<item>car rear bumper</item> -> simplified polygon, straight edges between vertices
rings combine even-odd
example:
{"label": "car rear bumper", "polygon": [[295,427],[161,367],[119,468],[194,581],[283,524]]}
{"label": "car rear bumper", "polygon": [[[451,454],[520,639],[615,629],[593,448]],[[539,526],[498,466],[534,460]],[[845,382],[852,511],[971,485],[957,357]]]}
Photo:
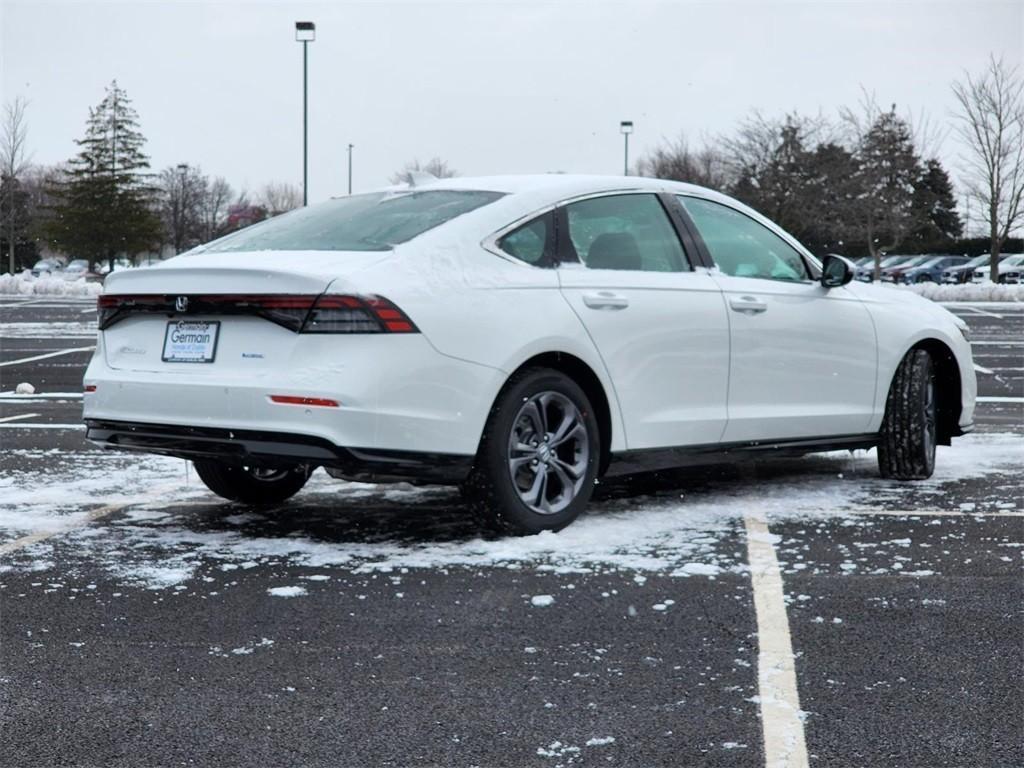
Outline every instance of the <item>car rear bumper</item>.
{"label": "car rear bumper", "polygon": [[338,446],[321,437],[289,433],[86,419],[87,439],[103,447],[173,456],[190,460],[214,459],[236,464],[275,467],[293,465],[325,466],[346,479],[364,481],[400,481],[457,484],[466,479],[473,462],[473,456]]}

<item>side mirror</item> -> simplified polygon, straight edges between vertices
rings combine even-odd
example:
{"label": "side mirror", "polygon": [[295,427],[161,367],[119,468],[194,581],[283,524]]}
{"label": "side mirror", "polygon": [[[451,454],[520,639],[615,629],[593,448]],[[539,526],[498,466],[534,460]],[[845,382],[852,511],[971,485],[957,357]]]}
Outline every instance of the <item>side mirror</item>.
{"label": "side mirror", "polygon": [[843,286],[853,279],[856,269],[855,265],[849,259],[833,254],[828,254],[823,258],[822,273],[820,279],[821,284],[825,289]]}

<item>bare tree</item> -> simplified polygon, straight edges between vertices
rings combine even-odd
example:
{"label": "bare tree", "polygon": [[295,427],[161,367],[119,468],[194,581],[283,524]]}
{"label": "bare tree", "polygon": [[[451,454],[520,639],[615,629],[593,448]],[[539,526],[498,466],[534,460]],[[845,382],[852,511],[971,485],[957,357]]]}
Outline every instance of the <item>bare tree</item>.
{"label": "bare tree", "polygon": [[234,193],[229,183],[222,177],[217,177],[208,183],[200,207],[201,232],[200,233],[200,242],[208,242],[218,236],[223,227],[230,203]]}
{"label": "bare tree", "polygon": [[268,182],[259,193],[259,204],[266,208],[270,216],[275,216],[302,206],[302,192],[297,186],[284,182]]}
{"label": "bare tree", "polygon": [[434,157],[425,164],[421,164],[419,160],[415,159],[405,164],[402,168],[390,177],[391,184],[407,184],[412,185],[414,181],[413,173],[427,173],[439,179],[455,177],[459,172],[451,168],[447,162],[438,157]]}
{"label": "bare tree", "polygon": [[160,175],[159,186],[160,190],[159,203],[159,210],[167,241],[173,246],[176,254],[197,244],[201,240],[202,222],[202,205],[207,191],[207,180],[198,167],[183,163],[176,166],[164,169]]}
{"label": "bare tree", "polygon": [[15,212],[16,193],[22,175],[28,167],[30,159],[27,149],[27,131],[26,112],[28,103],[23,97],[16,97],[13,101],[4,105],[3,115],[0,119],[0,182],[6,180],[5,189],[7,193],[0,202],[0,209],[3,213],[4,223],[7,224],[9,236],[9,267],[12,274],[15,270],[15,246],[18,217]]}
{"label": "bare tree", "polygon": [[707,143],[693,150],[686,136],[682,135],[674,141],[666,141],[637,162],[638,175],[686,182],[720,190],[726,189],[730,182],[730,176],[723,153]]}
{"label": "bare tree", "polygon": [[964,182],[970,196],[979,202],[988,220],[991,241],[990,276],[994,282],[998,280],[1000,252],[1003,244],[1012,231],[1024,224],[1024,80],[1018,75],[1016,67],[1009,67],[993,56],[986,70],[976,78],[965,72],[965,79],[954,83],[952,88],[960,109],[958,115],[958,131],[968,146],[964,162]]}

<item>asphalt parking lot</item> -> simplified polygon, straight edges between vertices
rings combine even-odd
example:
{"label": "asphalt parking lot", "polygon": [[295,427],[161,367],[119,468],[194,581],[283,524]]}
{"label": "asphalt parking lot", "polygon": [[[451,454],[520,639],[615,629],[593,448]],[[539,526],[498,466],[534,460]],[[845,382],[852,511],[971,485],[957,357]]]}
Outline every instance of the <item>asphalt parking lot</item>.
{"label": "asphalt parking lot", "polygon": [[[341,484],[320,474],[289,504],[255,511],[211,496],[182,461],[104,452],[86,444],[80,424],[81,378],[96,333],[91,300],[0,298],[0,766],[328,765],[333,766],[1017,766],[1024,765],[1024,305],[982,304],[951,307],[972,326],[980,392],[977,433],[941,449],[935,478],[908,485],[879,479],[873,453],[831,454],[731,468],[702,468],[603,487],[589,514],[561,534],[511,540],[481,538],[450,489]],[[35,385],[33,397],[12,393],[22,381]]]}

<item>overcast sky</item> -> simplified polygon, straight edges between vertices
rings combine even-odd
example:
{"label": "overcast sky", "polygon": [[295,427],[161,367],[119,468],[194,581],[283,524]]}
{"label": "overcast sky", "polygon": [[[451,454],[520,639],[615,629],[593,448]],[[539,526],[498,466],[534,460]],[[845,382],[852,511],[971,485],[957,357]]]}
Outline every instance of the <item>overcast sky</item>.
{"label": "overcast sky", "polygon": [[[310,196],[313,201],[346,191],[346,144],[353,143],[356,191],[379,186],[408,159],[441,156],[463,175],[549,171],[619,173],[623,164],[619,120],[634,120],[633,156],[683,132],[693,137],[727,131],[754,108],[773,115],[793,110],[833,115],[840,105],[857,103],[863,85],[882,103],[946,124],[953,106],[948,84],[965,70],[979,71],[991,52],[1019,62],[1024,50],[1024,2],[949,2],[507,2],[309,3],[63,2],[0,0],[0,83],[4,102],[20,95],[29,99],[30,142],[36,163],[56,163],[72,156],[90,107],[98,103],[114,77],[134,101],[155,169],[187,161],[252,192],[270,179],[301,183],[302,53],[294,38],[294,20],[313,20],[318,39],[310,45]],[[958,149],[952,136],[941,150],[948,165],[954,166]]]}

